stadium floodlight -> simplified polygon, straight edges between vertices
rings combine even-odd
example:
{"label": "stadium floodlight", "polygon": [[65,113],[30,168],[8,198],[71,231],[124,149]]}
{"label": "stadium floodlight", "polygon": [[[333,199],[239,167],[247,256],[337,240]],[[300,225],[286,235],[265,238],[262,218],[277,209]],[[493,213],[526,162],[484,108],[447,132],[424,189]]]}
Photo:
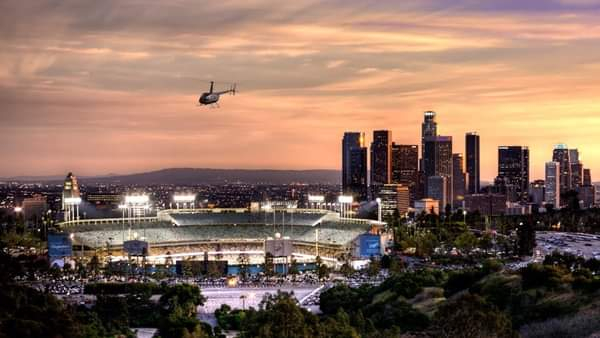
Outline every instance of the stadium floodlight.
{"label": "stadium floodlight", "polygon": [[310,202],[321,203],[325,201],[325,197],[322,195],[309,195],[308,197],[308,201]]}
{"label": "stadium floodlight", "polygon": [[70,205],[76,205],[80,204],[82,200],[81,199],[80,197],[69,197],[64,199],[64,203]]}
{"label": "stadium floodlight", "polygon": [[126,196],[125,197],[125,203],[128,204],[136,205],[145,204],[149,203],[149,199],[148,195],[128,195]]}
{"label": "stadium floodlight", "polygon": [[183,195],[174,195],[173,197],[173,201],[176,202],[194,202],[196,198],[196,195],[194,194],[185,194]]}
{"label": "stadium floodlight", "polygon": [[340,195],[338,198],[338,203],[343,204],[349,204],[353,203],[353,196],[344,195]]}

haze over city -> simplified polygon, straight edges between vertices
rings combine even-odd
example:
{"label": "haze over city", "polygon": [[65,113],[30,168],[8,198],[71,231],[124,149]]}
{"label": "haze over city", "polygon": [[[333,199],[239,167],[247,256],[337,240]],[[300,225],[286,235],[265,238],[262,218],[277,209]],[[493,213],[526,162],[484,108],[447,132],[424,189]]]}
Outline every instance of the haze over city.
{"label": "haze over city", "polygon": [[[333,1],[322,3],[307,1],[284,2],[264,1],[239,2],[143,1],[67,1],[5,2],[0,5],[0,120],[1,176],[62,174],[71,170],[81,175],[136,172],[172,167],[311,169],[340,169],[340,141],[344,130],[365,131],[369,138],[373,129],[392,129],[394,142],[419,145],[422,114],[426,109],[438,112],[439,134],[454,136],[455,149],[464,150],[464,132],[477,131],[481,136],[481,179],[492,180],[496,175],[498,145],[529,145],[532,178],[543,178],[544,163],[550,159],[555,143],[565,143],[580,150],[587,167],[600,171],[600,143],[595,132],[600,125],[597,96],[600,89],[600,27],[597,21],[600,1],[568,0],[562,1],[501,1],[480,3],[473,1]],[[209,80],[238,83],[239,95],[224,99],[219,110],[196,107],[197,96],[207,89]]]}

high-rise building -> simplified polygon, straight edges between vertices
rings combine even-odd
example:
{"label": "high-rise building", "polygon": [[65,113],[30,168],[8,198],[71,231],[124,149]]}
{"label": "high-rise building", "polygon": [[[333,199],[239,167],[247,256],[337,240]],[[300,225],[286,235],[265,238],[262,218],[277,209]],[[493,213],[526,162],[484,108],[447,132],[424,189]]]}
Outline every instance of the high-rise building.
{"label": "high-rise building", "polygon": [[579,198],[582,202],[584,208],[589,208],[594,206],[595,204],[596,187],[592,184],[591,173],[590,169],[585,168],[587,169],[583,169],[583,175],[582,186],[578,187]]}
{"label": "high-rise building", "polygon": [[[433,111],[424,111],[424,120],[422,124],[421,143],[421,153],[422,151],[421,158],[424,159],[425,157],[425,138],[430,137],[437,136],[437,130],[436,113]],[[423,170],[423,168],[420,169]]]}
{"label": "high-rise building", "polygon": [[417,145],[401,145],[393,143],[391,153],[392,153],[391,170],[392,172],[391,183],[403,184],[409,188],[411,200],[411,206],[414,202],[419,197],[418,190],[419,175],[418,164],[419,160],[418,147]]}
{"label": "high-rise building", "polygon": [[566,144],[559,144],[554,147],[552,161],[559,163],[560,167],[560,194],[564,194],[571,189],[571,166],[570,155],[571,153],[568,148]]}
{"label": "high-rise building", "polygon": [[536,180],[530,184],[529,191],[529,196],[531,203],[532,203],[538,206],[543,206],[545,199],[545,181],[543,180]]}
{"label": "high-rise building", "polygon": [[452,155],[453,165],[452,179],[453,189],[453,206],[455,209],[462,208],[465,194],[466,194],[466,182],[467,178],[464,172],[463,159],[463,154],[457,153]]}
{"label": "high-rise building", "polygon": [[569,159],[571,163],[575,163],[579,162],[579,153],[577,148],[572,148],[574,149],[569,149]]}
{"label": "high-rise building", "polygon": [[22,203],[22,207],[24,215],[26,221],[35,223],[37,225],[41,223],[44,215],[48,208],[47,200],[46,196],[38,194],[34,194],[32,197],[24,198]]}
{"label": "high-rise building", "polygon": [[[447,186],[445,190],[446,194],[445,198],[443,202],[451,204],[453,195],[452,188],[452,171],[453,167],[452,156],[452,136],[429,136],[425,138],[425,148],[423,160],[423,169],[426,180],[426,190],[428,194],[430,190],[428,186],[430,177],[435,176],[441,176],[445,177]],[[426,197],[435,197],[429,195]]]}
{"label": "high-rise building", "polygon": [[428,198],[431,198],[439,201],[439,206],[440,210],[445,210],[446,205],[451,203],[448,199],[448,194],[447,189],[449,185],[448,182],[448,178],[445,176],[430,176],[427,180],[427,194]]}
{"label": "high-rise building", "polygon": [[596,191],[595,186],[591,185],[589,186],[582,186],[578,188],[578,193],[579,199],[581,202],[583,208],[590,208],[594,206],[595,202],[595,197]]}
{"label": "high-rise building", "polygon": [[528,199],[527,195],[529,183],[529,152],[528,147],[518,146],[500,146],[498,149],[498,175],[495,182],[501,192],[506,194],[508,201],[513,202],[521,201],[525,203]]}
{"label": "high-rise building", "polygon": [[582,162],[578,161],[576,162],[571,162],[570,166],[571,176],[571,190],[576,190],[583,185],[583,166]]}
{"label": "high-rise building", "polygon": [[371,156],[370,183],[373,196],[376,196],[383,185],[390,183],[391,179],[391,131],[387,130],[377,130],[373,132],[373,140],[370,149]]}
{"label": "high-rise building", "polygon": [[558,208],[561,206],[560,195],[561,182],[560,181],[562,176],[560,171],[561,163],[557,162],[547,162],[545,166],[545,204],[549,204],[555,206],[553,207]]}
{"label": "high-rise building", "polygon": [[382,214],[385,218],[392,217],[396,211],[401,215],[405,215],[408,211],[409,205],[409,191],[408,187],[402,184],[386,184],[382,186],[379,194],[379,198],[381,198],[382,210]]}
{"label": "high-rise building", "polygon": [[468,186],[468,194],[475,194],[479,193],[480,189],[480,137],[476,132],[471,132],[466,134],[465,144],[466,152],[466,170]]}
{"label": "high-rise building", "polygon": [[586,168],[586,169],[583,170],[583,180],[582,185],[585,186],[592,186],[591,171],[591,170]]}
{"label": "high-rise building", "polygon": [[364,133],[352,132],[346,132],[342,141],[342,189],[344,194],[350,194],[359,200],[367,200],[367,149],[364,145],[365,141]]}

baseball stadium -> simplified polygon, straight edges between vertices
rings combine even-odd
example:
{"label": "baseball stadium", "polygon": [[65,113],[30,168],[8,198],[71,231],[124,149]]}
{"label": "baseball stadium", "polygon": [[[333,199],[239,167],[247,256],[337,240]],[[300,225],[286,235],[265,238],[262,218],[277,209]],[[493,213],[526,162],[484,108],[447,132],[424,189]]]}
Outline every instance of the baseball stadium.
{"label": "baseball stadium", "polygon": [[[152,217],[132,217],[70,220],[59,224],[62,230],[70,236],[75,256],[90,256],[97,255],[114,260],[121,260],[131,254],[127,242],[141,242],[145,244],[144,257],[149,262],[159,264],[171,261],[204,259],[226,261],[232,265],[238,264],[239,255],[247,257],[250,264],[260,264],[264,262],[266,252],[283,252],[273,256],[291,258],[300,263],[311,263],[318,256],[328,265],[337,265],[342,254],[348,254],[355,260],[367,255],[383,253],[390,237],[385,231],[385,223],[372,220],[340,217],[339,213],[333,211],[312,209],[255,210],[241,209],[172,209],[159,211]],[[372,240],[368,243],[360,238],[369,236]],[[373,243],[373,237],[378,243]]]}

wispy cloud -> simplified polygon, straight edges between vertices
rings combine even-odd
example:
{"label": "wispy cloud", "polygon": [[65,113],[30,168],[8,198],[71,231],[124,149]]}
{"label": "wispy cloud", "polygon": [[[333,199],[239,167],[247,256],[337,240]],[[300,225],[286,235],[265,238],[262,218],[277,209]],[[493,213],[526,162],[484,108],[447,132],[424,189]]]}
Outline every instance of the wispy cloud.
{"label": "wispy cloud", "polygon": [[[276,2],[268,0],[204,2],[201,6],[191,1],[46,1],[0,3],[0,153],[5,159],[0,175],[20,173],[37,174],[74,170],[88,173],[123,172],[175,165],[195,166],[306,168],[339,168],[339,140],[344,130],[392,129],[397,142],[418,143],[421,111],[431,109],[439,111],[441,132],[455,136],[455,151],[461,151],[464,131],[479,130],[482,135],[484,176],[489,179],[495,175],[496,146],[507,142],[530,145],[535,176],[540,176],[553,144],[560,140],[581,148],[588,167],[600,168],[600,141],[596,135],[600,107],[597,102],[600,50],[600,25],[597,21],[598,0],[513,1],[426,0],[412,1],[311,1]],[[206,89],[208,80],[239,83],[240,96],[225,97],[219,111],[196,108],[197,95]]]}

